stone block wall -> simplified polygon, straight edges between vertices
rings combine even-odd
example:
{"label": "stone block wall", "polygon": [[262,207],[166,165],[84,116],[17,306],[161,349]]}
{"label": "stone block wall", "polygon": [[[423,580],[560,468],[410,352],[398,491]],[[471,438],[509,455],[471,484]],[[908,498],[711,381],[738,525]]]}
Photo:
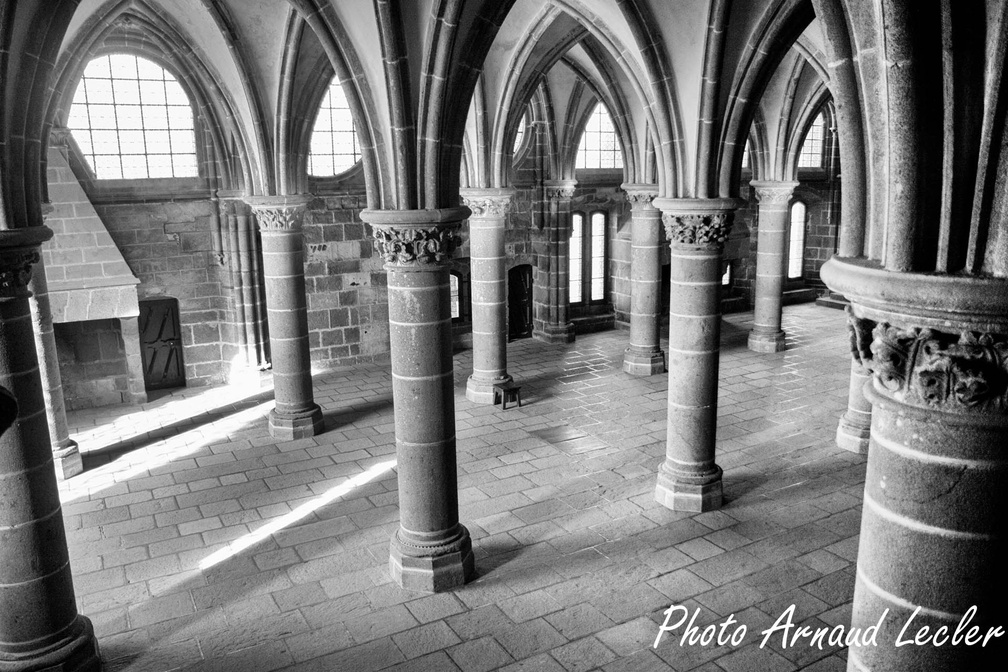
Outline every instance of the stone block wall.
{"label": "stone block wall", "polygon": [[95,202],[95,207],[134,274],[142,282],[137,288],[139,299],[169,297],[178,298],[187,387],[226,382],[231,360],[238,354],[233,342],[221,329],[227,308],[222,281],[226,268],[221,266],[211,240],[212,222],[217,205],[207,197],[190,200]]}
{"label": "stone block wall", "polygon": [[84,322],[61,323],[53,324],[65,401],[67,409],[79,409],[126,403],[130,400],[129,373],[126,353],[118,319],[103,319]]}
{"label": "stone block wall", "polygon": [[321,368],[331,368],[374,359],[389,352],[387,280],[383,260],[374,250],[369,227],[360,220],[359,213],[367,207],[364,192],[319,196],[309,206],[304,225],[305,253],[305,276],[308,311],[309,339],[312,363]]}

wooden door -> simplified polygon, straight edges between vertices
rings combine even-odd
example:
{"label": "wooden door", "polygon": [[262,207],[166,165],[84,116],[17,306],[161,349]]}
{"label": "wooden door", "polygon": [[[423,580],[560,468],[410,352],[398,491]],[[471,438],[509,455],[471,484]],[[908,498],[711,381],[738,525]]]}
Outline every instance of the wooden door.
{"label": "wooden door", "polygon": [[508,324],[509,340],[530,337],[532,333],[532,267],[526,264],[514,267],[508,273]]}
{"label": "wooden door", "polygon": [[185,386],[185,373],[184,369],[178,303],[174,298],[141,301],[139,321],[145,385],[146,390],[154,390]]}

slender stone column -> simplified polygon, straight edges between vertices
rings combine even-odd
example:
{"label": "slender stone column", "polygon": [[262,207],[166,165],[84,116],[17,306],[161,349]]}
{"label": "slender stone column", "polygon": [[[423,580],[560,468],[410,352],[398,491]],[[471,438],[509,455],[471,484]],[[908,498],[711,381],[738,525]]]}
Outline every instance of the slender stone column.
{"label": "slender stone column", "polygon": [[739,206],[735,199],[655,199],[654,205],[661,209],[671,250],[671,264],[668,423],[666,459],[659,471],[655,499],[670,509],[686,511],[705,511],[719,508],[722,502],[722,470],[715,462],[715,454],[720,328],[721,320],[719,298],[723,247],[731,229],[734,211]]}
{"label": "slender stone column", "polygon": [[534,290],[534,325],[533,338],[548,343],[572,343],[575,339],[574,327],[569,317],[569,240],[572,233],[571,224],[571,203],[576,187],[576,181],[547,181],[545,195],[549,208],[549,213],[543,234],[545,238],[544,254],[538,255],[536,286]]}
{"label": "slender stone column", "polygon": [[633,375],[648,376],[665,372],[665,355],[660,346],[659,317],[661,313],[661,259],[660,240],[661,212],[651,203],[657,195],[657,187],[653,185],[624,184],[623,188],[631,204],[632,214],[630,342],[625,352],[623,370]]}
{"label": "slender stone column", "polygon": [[0,231],[0,389],[0,485],[0,669],[21,671],[38,670],[97,672],[102,667],[91,623],[77,612],[65,533],[49,436],[29,305],[28,284],[32,276],[32,266],[40,260],[39,245],[53,235],[47,227],[34,227]]}
{"label": "slender stone column", "polygon": [[754,326],[749,336],[748,345],[750,350],[765,353],[779,352],[785,348],[785,333],[781,330],[782,307],[782,296],[787,255],[787,229],[790,211],[788,205],[794,190],[799,183],[788,181],[751,181],[751,185],[755,190],[759,201],[757,249],[757,262],[755,288]]}
{"label": "slender stone column", "polygon": [[851,350],[853,355],[848,396],[848,409],[841,417],[838,424],[835,441],[839,448],[862,455],[868,452],[871,423],[872,405],[865,397],[864,389],[871,376],[870,370],[862,364],[862,360],[870,358],[870,352],[862,353],[858,351],[859,344],[865,343],[863,335],[856,333],[861,324],[853,314],[849,305],[847,311],[849,324],[851,331]]}
{"label": "slender stone column", "polygon": [[256,216],[262,235],[264,271],[275,399],[276,405],[269,417],[269,429],[272,436],[282,439],[295,439],[317,435],[325,429],[320,407],[313,400],[305,289],[303,239],[302,228],[304,215],[310,195],[245,197]]}
{"label": "slender stone column", "polygon": [[[28,288],[31,295],[29,301],[36,349],[39,359],[39,370],[48,427],[57,478],[61,480],[72,477],[83,472],[83,465],[77,442],[70,438],[62,386],[44,263],[41,258],[32,268],[32,275]],[[43,204],[44,214],[52,210],[51,204]]]}
{"label": "slender stone column", "polygon": [[[1003,570],[1008,559],[1008,488],[1008,331],[1008,280],[887,272],[870,261],[834,258],[822,268],[825,282],[851,299],[850,337],[858,363],[873,375],[863,391],[872,408],[852,621],[853,629],[874,626],[885,612],[875,645],[856,644],[849,649],[849,670],[995,670],[1006,654],[1008,634],[990,641],[987,646],[964,646],[962,638],[975,625],[983,637],[989,626],[1008,626],[1008,577]],[[940,648],[932,644],[896,646],[897,639],[912,640],[923,626],[932,636],[949,637]],[[900,630],[912,617],[913,621],[900,638]],[[958,641],[950,638],[960,628]],[[963,618],[972,621],[960,629]]]}
{"label": "slender stone column", "polygon": [[400,526],[391,540],[390,572],[400,587],[437,593],[464,584],[475,570],[469,531],[459,523],[455,426],[449,267],[452,254],[459,241],[458,230],[470,213],[468,207],[433,210],[363,210],[361,218],[373,227],[377,248],[385,261],[388,275],[389,316],[400,516]]}
{"label": "slender stone column", "polygon": [[494,404],[494,384],[511,381],[512,377],[507,372],[507,300],[505,242],[505,222],[514,194],[514,189],[467,189],[462,192],[463,203],[472,211],[469,221],[469,239],[471,256],[473,371],[467,382],[466,396],[470,401],[486,404]]}

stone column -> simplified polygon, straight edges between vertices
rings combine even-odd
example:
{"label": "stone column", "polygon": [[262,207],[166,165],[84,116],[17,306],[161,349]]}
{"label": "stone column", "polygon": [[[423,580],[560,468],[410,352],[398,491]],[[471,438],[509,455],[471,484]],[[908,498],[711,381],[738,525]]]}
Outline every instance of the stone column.
{"label": "stone column", "polygon": [[660,240],[661,212],[651,203],[657,195],[657,187],[653,185],[624,184],[623,188],[631,205],[632,213],[630,343],[625,352],[623,370],[633,375],[648,376],[665,372],[665,356],[660,347],[659,319],[661,312],[661,257]]}
{"label": "stone column", "polygon": [[788,205],[794,190],[799,183],[788,181],[751,181],[751,185],[755,189],[759,203],[758,219],[757,260],[755,287],[754,327],[749,336],[748,345],[750,350],[763,353],[779,352],[785,348],[785,333],[781,330],[782,296],[787,258],[788,241],[787,234],[790,211]]}
{"label": "stone column", "polygon": [[65,533],[35,349],[28,288],[32,275],[32,266],[40,261],[39,246],[53,235],[50,229],[41,226],[0,231],[0,389],[0,497],[0,668],[7,670],[39,670],[97,672],[102,667],[91,623],[77,612]]}
{"label": "stone column", "polygon": [[739,206],[735,199],[655,199],[654,205],[661,209],[671,250],[671,263],[668,423],[666,459],[659,471],[655,499],[672,510],[705,511],[719,508],[722,502],[722,469],[715,464],[715,454],[720,328],[721,318],[719,300],[723,248],[731,229],[734,210]]}
{"label": "stone column", "polygon": [[396,582],[404,588],[432,592],[445,591],[464,584],[475,570],[469,531],[459,523],[454,405],[454,389],[449,270],[452,253],[459,242],[458,229],[471,212],[465,207],[436,210],[363,210],[360,218],[373,227],[377,249],[384,259],[388,277],[389,316],[400,516],[400,526],[391,540],[390,571]]}
{"label": "stone column", "polygon": [[548,343],[572,343],[575,339],[574,327],[569,317],[569,241],[571,234],[571,200],[575,192],[576,180],[547,181],[545,195],[550,211],[545,224],[543,254],[537,255],[537,275],[534,295],[539,298],[534,303],[534,325],[533,338]]}
{"label": "stone column", "polygon": [[[871,425],[852,620],[852,628],[874,626],[888,609],[874,645],[849,648],[850,670],[951,670],[996,669],[992,661],[1004,662],[1006,636],[991,641],[987,647],[963,645],[961,636],[977,625],[982,638],[989,626],[1006,626],[1008,579],[1005,574],[1008,496],[1005,483],[1008,471],[1008,280],[889,272],[869,261],[835,258],[822,268],[828,285],[851,299],[851,338],[858,362],[873,374],[864,394],[872,405]],[[913,639],[923,626],[934,636],[951,638],[963,619],[970,620],[955,643],[894,646],[903,626],[913,616],[913,622],[901,639]]]}
{"label": "stone column", "polygon": [[835,442],[839,448],[859,454],[864,454],[868,452],[871,423],[872,406],[865,396],[864,389],[871,377],[871,372],[862,362],[870,357],[870,352],[858,352],[859,345],[865,342],[864,336],[856,333],[861,324],[853,315],[850,306],[846,308],[851,334],[851,351],[853,356],[848,395],[848,410],[841,416],[837,429]]}
{"label": "stone column", "polygon": [[473,372],[467,383],[466,395],[469,400],[477,403],[494,404],[494,384],[508,382],[513,379],[507,372],[507,300],[505,240],[505,222],[514,194],[514,189],[467,189],[462,192],[463,203],[472,211],[469,221],[469,237],[471,264],[472,302]]}
{"label": "stone column", "polygon": [[305,288],[303,238],[302,229],[304,213],[312,197],[304,195],[246,197],[246,202],[252,207],[261,232],[274,391],[276,405],[269,417],[269,429],[272,436],[286,440],[314,436],[325,430],[320,407],[313,400]]}
{"label": "stone column", "polygon": [[[29,301],[36,349],[39,359],[39,370],[55,470],[58,480],[67,479],[83,472],[83,465],[77,442],[70,438],[63,393],[46,276],[42,258],[32,268],[32,275],[28,288],[31,295]],[[51,204],[43,204],[44,215],[52,210]]]}

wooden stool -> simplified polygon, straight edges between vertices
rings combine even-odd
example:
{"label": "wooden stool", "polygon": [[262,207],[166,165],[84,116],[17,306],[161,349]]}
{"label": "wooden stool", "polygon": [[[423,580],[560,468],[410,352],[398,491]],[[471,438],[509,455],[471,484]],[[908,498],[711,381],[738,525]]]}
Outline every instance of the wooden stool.
{"label": "wooden stool", "polygon": [[498,395],[499,395],[502,410],[506,410],[509,399],[517,402],[518,407],[521,407],[520,389],[521,385],[516,385],[511,381],[501,383],[496,383],[493,385],[494,391],[494,403],[496,406]]}

